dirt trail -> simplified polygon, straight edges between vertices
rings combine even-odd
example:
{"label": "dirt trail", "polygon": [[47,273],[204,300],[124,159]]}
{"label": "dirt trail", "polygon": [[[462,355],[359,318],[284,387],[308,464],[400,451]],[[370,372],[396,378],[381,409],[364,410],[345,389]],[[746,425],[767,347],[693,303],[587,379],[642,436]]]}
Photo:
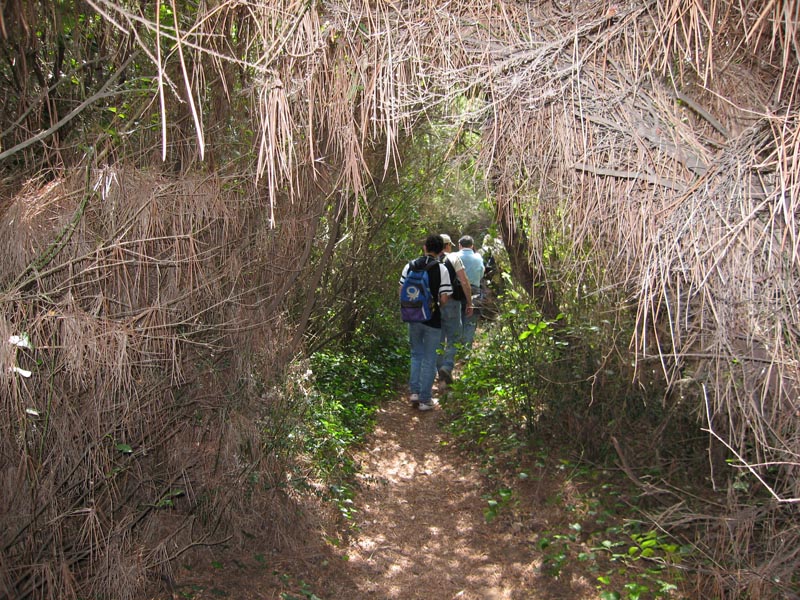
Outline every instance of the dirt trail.
{"label": "dirt trail", "polygon": [[482,510],[488,505],[484,496],[491,489],[473,461],[453,445],[440,426],[444,415],[441,408],[428,412],[415,411],[403,400],[398,399],[385,403],[377,415],[377,426],[356,457],[361,467],[355,501],[355,529],[339,548],[320,543],[316,551],[307,546],[302,553],[280,556],[280,568],[285,586],[281,586],[275,574],[246,567],[233,579],[215,582],[213,589],[195,584],[193,594],[174,597],[207,598],[358,600],[364,599],[437,600],[530,600],[595,598],[592,587],[583,577],[565,575],[557,580],[540,573],[539,554],[534,543],[536,531],[546,528],[550,518],[557,518],[559,507],[544,508],[544,497],[549,494],[538,482],[520,496],[520,504],[512,518],[499,518],[487,524]]}
{"label": "dirt trail", "polygon": [[519,548],[508,535],[485,523],[483,511],[487,501],[481,497],[485,490],[478,469],[449,445],[439,426],[442,410],[423,413],[407,408],[402,401],[395,401],[382,409],[377,427],[362,457],[363,487],[359,496],[360,532],[350,548],[352,565],[363,570],[365,576],[359,586],[364,598],[463,598],[498,599],[535,597],[518,591],[531,589],[535,586],[536,568],[530,556]]}

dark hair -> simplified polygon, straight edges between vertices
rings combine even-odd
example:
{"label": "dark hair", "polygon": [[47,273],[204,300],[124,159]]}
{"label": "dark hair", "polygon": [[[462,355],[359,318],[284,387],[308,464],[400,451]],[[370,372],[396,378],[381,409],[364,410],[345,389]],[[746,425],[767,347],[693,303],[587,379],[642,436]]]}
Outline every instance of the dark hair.
{"label": "dark hair", "polygon": [[440,254],[443,250],[444,246],[443,240],[440,235],[436,234],[430,234],[426,239],[424,244],[427,252],[436,254]]}
{"label": "dark hair", "polygon": [[472,248],[474,243],[474,241],[472,237],[468,235],[464,235],[458,240],[459,245],[465,248]]}

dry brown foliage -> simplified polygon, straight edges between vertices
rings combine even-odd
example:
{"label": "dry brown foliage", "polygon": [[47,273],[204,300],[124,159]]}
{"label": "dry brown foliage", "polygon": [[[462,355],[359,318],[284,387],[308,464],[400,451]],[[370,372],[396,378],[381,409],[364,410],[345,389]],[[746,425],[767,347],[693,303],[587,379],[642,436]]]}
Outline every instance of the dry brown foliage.
{"label": "dry brown foliage", "polygon": [[[638,305],[637,334],[631,345],[639,358],[659,357],[668,381],[695,389],[695,411],[711,433],[774,500],[768,511],[743,511],[731,500],[738,527],[712,520],[708,552],[721,563],[734,560],[754,597],[798,569],[795,552],[776,562],[765,542],[767,531],[781,526],[787,547],[800,547],[794,508],[800,500],[798,429],[798,234],[797,1],[757,2],[663,0],[659,2],[330,2],[231,0],[206,4],[169,25],[149,18],[127,3],[91,0],[89,4],[127,41],[151,60],[162,122],[158,134],[141,133],[135,155],[139,165],[165,156],[185,173],[203,157],[212,164],[230,160],[227,118],[248,113],[256,159],[230,168],[246,189],[238,195],[223,193],[219,180],[173,179],[89,166],[90,176],[23,190],[5,214],[0,231],[5,254],[2,338],[25,330],[48,357],[36,369],[48,369],[47,386],[7,370],[26,353],[0,344],[5,421],[6,485],[24,485],[23,499],[67,488],[66,500],[41,504],[42,515],[10,497],[8,505],[32,523],[56,523],[45,535],[69,538],[60,523],[109,541],[123,538],[86,504],[106,466],[120,460],[105,442],[132,431],[166,462],[180,455],[164,434],[177,423],[158,410],[164,394],[154,370],[177,386],[188,380],[186,355],[196,343],[209,350],[258,345],[282,364],[284,322],[274,312],[301,275],[325,204],[355,206],[353,199],[398,159],[398,141],[421,119],[469,104],[451,114],[483,133],[482,163],[502,218],[530,222],[530,260],[541,262],[543,231],[558,230],[572,243],[570,269],[585,270],[588,251],[595,259],[596,279]],[[61,438],[86,436],[66,473],[48,462],[44,480],[32,477],[29,454],[47,438],[37,455],[44,466],[54,427],[49,421],[45,439],[23,409],[51,403],[63,407]],[[156,500],[178,480],[147,482],[140,473],[118,489],[106,479],[103,512],[145,489]],[[29,524],[4,549],[4,564],[21,543]],[[65,571],[44,566],[34,577],[58,580]],[[61,565],[88,558],[69,544]],[[383,169],[371,169],[370,150],[383,148]],[[262,203],[269,206],[268,228],[253,222]],[[716,591],[723,594],[738,585],[720,575]],[[103,419],[113,413],[131,419],[120,428]],[[20,585],[34,585],[28,574],[6,577]],[[718,473],[718,486],[731,486],[736,478]],[[20,8],[8,27],[32,17]],[[735,550],[751,543],[760,550],[739,555]],[[89,393],[91,410],[74,406]]]}
{"label": "dry brown foliage", "polygon": [[[305,263],[296,260],[297,249],[313,245],[311,207],[297,201],[298,219],[283,211],[280,237],[239,194],[224,193],[217,177],[166,177],[156,171],[126,170],[118,166],[91,171],[87,180],[83,176],[27,188],[8,206],[0,228],[3,247],[1,318],[2,451],[3,549],[3,596],[64,598],[113,590],[116,598],[135,598],[147,583],[169,576],[172,560],[193,547],[219,543],[245,531],[280,539],[294,515],[280,484],[286,467],[279,445],[291,427],[288,400],[268,388],[259,393],[253,383],[274,381],[293,352],[284,341],[293,333],[282,312],[292,280],[302,274]],[[10,344],[11,338],[25,333],[31,347]],[[264,430],[274,432],[274,448],[264,445]]]}

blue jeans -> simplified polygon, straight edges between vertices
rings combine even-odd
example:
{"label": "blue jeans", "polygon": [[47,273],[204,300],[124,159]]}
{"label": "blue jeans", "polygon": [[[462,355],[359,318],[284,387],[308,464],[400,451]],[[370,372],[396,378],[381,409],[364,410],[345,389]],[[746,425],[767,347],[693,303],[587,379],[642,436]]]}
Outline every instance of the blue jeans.
{"label": "blue jeans", "polygon": [[411,350],[411,363],[409,385],[410,393],[419,395],[420,402],[429,402],[432,398],[432,389],[436,374],[436,358],[441,339],[441,330],[418,322],[408,323],[409,329],[409,339]]}
{"label": "blue jeans", "polygon": [[463,308],[461,317],[462,319],[462,333],[461,340],[464,350],[468,350],[471,349],[479,319],[479,311],[474,311],[472,316],[466,316],[466,303],[463,303]]}
{"label": "blue jeans", "polygon": [[462,342],[462,302],[451,298],[447,303],[440,308],[441,314],[441,341],[439,353],[437,359],[437,368],[451,374],[454,368],[456,353],[460,349]]}

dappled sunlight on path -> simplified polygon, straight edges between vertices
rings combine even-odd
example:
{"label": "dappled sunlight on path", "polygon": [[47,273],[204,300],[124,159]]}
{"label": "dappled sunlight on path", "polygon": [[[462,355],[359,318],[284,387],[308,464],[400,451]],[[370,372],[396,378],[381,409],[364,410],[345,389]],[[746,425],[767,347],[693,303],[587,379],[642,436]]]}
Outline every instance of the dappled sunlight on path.
{"label": "dappled sunlight on path", "polygon": [[488,490],[477,466],[448,443],[439,426],[443,415],[441,408],[426,414],[413,410],[404,401],[396,400],[385,405],[380,412],[376,429],[357,458],[361,461],[361,488],[357,493],[357,530],[347,550],[350,569],[364,571],[361,575],[349,574],[364,598],[431,599],[495,599],[580,598],[581,594],[562,595],[563,589],[556,595],[543,589],[535,552],[521,539],[514,539],[513,529],[485,522],[483,511],[487,504],[483,496]]}

